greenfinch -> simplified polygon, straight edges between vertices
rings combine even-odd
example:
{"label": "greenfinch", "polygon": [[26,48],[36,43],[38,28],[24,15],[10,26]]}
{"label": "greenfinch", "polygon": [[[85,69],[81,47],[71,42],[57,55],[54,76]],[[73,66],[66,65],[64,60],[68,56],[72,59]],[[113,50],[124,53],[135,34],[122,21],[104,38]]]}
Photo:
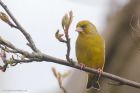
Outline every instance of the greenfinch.
{"label": "greenfinch", "polygon": [[[76,31],[78,32],[78,37],[76,41],[76,55],[78,62],[79,63],[91,68],[100,69],[100,71],[103,70],[104,65],[105,61],[105,43],[103,38],[97,31],[96,27],[90,22],[86,20],[85,20],[78,22],[78,23],[76,27]],[[92,87],[98,89],[100,89],[100,86],[98,82],[99,78],[100,75],[94,74],[92,74],[88,73],[88,76],[87,89]]]}

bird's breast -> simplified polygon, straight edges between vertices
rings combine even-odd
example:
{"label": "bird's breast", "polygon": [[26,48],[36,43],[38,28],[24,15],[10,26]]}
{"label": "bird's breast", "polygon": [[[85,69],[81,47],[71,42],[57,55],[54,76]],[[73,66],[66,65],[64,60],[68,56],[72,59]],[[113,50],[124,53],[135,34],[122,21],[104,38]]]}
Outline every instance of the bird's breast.
{"label": "bird's breast", "polygon": [[78,62],[82,63],[89,67],[98,68],[102,68],[104,63],[104,41],[101,36],[91,36],[83,37],[79,36],[77,39],[76,44],[76,54]]}

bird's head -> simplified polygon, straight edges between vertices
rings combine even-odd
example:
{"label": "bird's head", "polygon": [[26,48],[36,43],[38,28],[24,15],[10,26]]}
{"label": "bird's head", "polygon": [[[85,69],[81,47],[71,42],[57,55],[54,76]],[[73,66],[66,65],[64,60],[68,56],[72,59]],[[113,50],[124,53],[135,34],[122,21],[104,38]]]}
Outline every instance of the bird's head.
{"label": "bird's head", "polygon": [[96,27],[90,22],[86,20],[85,20],[78,22],[78,23],[76,27],[76,31],[80,34],[89,34],[93,32],[96,32]]}

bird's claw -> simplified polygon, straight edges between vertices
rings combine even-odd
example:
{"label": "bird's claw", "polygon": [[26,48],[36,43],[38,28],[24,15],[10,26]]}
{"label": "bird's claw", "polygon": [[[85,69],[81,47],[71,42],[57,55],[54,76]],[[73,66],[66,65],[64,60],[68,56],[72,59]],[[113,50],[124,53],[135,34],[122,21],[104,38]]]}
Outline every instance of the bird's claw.
{"label": "bird's claw", "polygon": [[99,80],[103,71],[103,70],[99,68],[97,69],[98,71],[98,76],[99,74],[98,79]]}
{"label": "bird's claw", "polygon": [[85,67],[85,64],[81,63],[79,63],[80,67],[80,71],[81,70]]}

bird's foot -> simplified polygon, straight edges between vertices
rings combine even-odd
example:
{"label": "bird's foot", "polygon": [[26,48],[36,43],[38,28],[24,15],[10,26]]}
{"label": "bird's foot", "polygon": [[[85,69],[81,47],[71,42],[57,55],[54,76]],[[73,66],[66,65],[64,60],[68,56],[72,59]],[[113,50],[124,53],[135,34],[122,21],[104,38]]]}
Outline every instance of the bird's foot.
{"label": "bird's foot", "polygon": [[101,68],[96,69],[98,70],[98,80],[99,80],[103,71]]}
{"label": "bird's foot", "polygon": [[80,67],[80,71],[81,70],[85,67],[85,64],[81,63],[79,63]]}

